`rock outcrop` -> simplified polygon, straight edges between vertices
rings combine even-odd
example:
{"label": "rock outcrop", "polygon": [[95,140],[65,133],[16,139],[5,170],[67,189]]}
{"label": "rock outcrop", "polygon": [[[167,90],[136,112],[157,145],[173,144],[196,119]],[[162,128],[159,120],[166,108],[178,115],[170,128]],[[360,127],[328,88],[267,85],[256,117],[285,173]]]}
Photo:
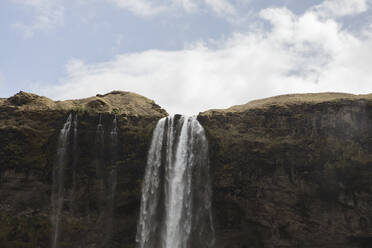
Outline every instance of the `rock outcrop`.
{"label": "rock outcrop", "polygon": [[286,95],[251,102],[245,105],[235,106],[225,110],[211,110],[200,114],[199,120],[206,129],[209,136],[211,165],[214,180],[213,201],[218,236],[217,247],[241,248],[246,247],[304,247],[308,248],[317,247],[335,248],[340,247],[372,247],[372,95],[359,96],[343,94],[326,94]]}
{"label": "rock outcrop", "polygon": [[[212,110],[199,114],[198,119],[206,130],[210,146],[211,173],[213,184],[213,213],[216,229],[216,248],[340,248],[372,248],[372,95],[325,94],[287,95],[260,100],[222,110]],[[12,97],[0,101],[0,247],[9,248],[51,248],[51,208],[52,174],[56,159],[58,135],[69,114],[72,113],[78,117],[77,148],[70,142],[66,158],[69,162],[65,174],[64,207],[61,212],[61,224],[60,247],[87,248],[99,247],[122,248],[135,247],[135,234],[140,204],[141,188],[152,131],[159,119],[167,115],[166,111],[148,99],[133,93],[116,91],[107,94],[80,100],[56,101],[29,93],[21,92]],[[110,181],[109,170],[117,168],[117,184],[112,222],[112,226],[108,227],[106,209]],[[117,116],[119,132],[116,151],[108,143],[113,120]],[[104,138],[103,146],[97,149],[97,123],[102,118]],[[97,157],[104,165],[104,172],[97,173]],[[114,151],[117,155],[115,160],[109,159]]]}
{"label": "rock outcrop", "polygon": [[[55,102],[47,98],[28,93],[21,92],[7,99],[0,99],[0,248],[51,247],[52,228],[51,221],[51,207],[52,173],[56,158],[57,142],[59,133],[70,112],[78,117],[77,137],[77,151],[72,151],[72,141],[69,145],[67,161],[71,161],[66,168],[64,199],[64,209],[62,209],[61,223],[60,247],[133,247],[140,201],[141,182],[146,162],[147,151],[151,140],[152,130],[160,118],[168,114],[152,101],[133,93],[115,91],[107,94],[80,100],[59,101]],[[101,115],[105,138],[107,142],[115,114],[118,120],[119,138],[116,151],[106,142],[102,148],[102,157],[98,158],[105,168],[103,175],[97,175],[95,161],[97,157],[96,136],[97,125]],[[117,185],[112,230],[107,230],[106,210],[109,179],[109,169],[114,166],[117,168]],[[117,152],[115,161],[110,160],[110,154]],[[106,240],[110,231],[110,240]]]}

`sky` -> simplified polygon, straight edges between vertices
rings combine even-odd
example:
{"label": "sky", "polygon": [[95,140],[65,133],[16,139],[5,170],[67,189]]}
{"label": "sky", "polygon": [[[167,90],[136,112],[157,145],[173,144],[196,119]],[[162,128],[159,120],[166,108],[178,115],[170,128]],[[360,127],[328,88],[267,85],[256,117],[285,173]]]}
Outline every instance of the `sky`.
{"label": "sky", "polygon": [[55,100],[83,98],[116,90],[132,91],[154,100],[170,113],[178,113],[190,115],[213,108],[224,108],[261,98],[290,93],[338,92],[360,94],[372,93],[372,0],[148,0],[0,0],[0,97],[10,97],[21,90],[46,96]]}

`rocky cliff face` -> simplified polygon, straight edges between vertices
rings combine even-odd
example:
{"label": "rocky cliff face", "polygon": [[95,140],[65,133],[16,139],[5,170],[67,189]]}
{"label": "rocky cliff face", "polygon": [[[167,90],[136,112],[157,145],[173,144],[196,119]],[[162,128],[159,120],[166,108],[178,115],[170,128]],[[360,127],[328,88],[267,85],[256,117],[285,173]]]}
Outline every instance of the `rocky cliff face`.
{"label": "rocky cliff face", "polygon": [[[339,94],[308,94],[283,96],[261,100],[223,110],[211,110],[200,114],[198,118],[207,131],[210,147],[211,172],[213,180],[213,209],[217,235],[216,248],[333,247],[363,248],[372,246],[372,95],[359,96]],[[114,92],[85,99],[57,102],[28,93],[21,92],[10,98],[0,100],[0,247],[51,247],[51,211],[52,173],[56,158],[58,135],[70,112],[78,117],[77,150],[70,141],[67,154],[68,166],[65,173],[64,207],[61,212],[62,216],[60,247],[133,247],[140,202],[141,187],[152,131],[157,121],[168,114],[151,100],[129,92]],[[111,180],[109,170],[117,168],[117,184],[113,216],[107,215],[107,196],[110,192]],[[114,115],[118,118],[119,137],[116,151],[108,143]],[[103,147],[97,148],[96,130],[101,115],[104,132]],[[104,171],[97,173],[97,160],[104,165]],[[116,156],[114,162],[110,157],[114,152]]]}
{"label": "rocky cliff face", "polygon": [[[65,173],[64,207],[61,212],[60,247],[133,247],[140,200],[141,181],[146,162],[146,157],[153,129],[160,118],[168,114],[152,101],[138,95],[127,92],[112,92],[106,95],[99,95],[87,99],[58,102],[32,94],[22,92],[10,98],[0,100],[0,234],[0,248],[25,247],[51,247],[52,228],[51,215],[52,172],[56,159],[57,144],[59,132],[70,113],[78,117],[77,136],[77,149],[73,150],[72,140],[68,143],[67,158],[68,163]],[[109,172],[112,167],[117,168],[117,183],[113,216],[107,215],[107,196],[110,192],[110,179]],[[118,120],[119,136],[116,151],[109,144],[109,137],[115,114]],[[96,130],[101,115],[105,141],[98,148]],[[105,169],[97,174],[97,163],[101,163]],[[109,158],[116,152],[115,162]]]}
{"label": "rocky cliff face", "polygon": [[358,96],[339,94],[310,94],[281,96],[257,101],[225,110],[212,110],[200,114],[199,119],[207,130],[211,147],[211,164],[214,181],[213,200],[218,233],[217,247],[309,247],[372,247],[372,95]]}

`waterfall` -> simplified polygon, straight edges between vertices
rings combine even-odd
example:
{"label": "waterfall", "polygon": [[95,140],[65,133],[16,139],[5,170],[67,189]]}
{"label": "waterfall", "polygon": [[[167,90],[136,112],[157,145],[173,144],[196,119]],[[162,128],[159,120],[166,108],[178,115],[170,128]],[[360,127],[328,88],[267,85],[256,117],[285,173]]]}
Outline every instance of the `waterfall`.
{"label": "waterfall", "polygon": [[[64,198],[69,199],[69,208],[73,216],[76,209],[75,202],[77,187],[77,168],[79,160],[78,131],[78,115],[70,113],[59,134],[57,144],[57,153],[55,162],[53,168],[53,179],[51,200],[52,202],[52,248],[58,248],[61,238],[61,216],[64,204]],[[109,135],[105,135],[105,131],[102,122],[102,117],[100,114],[96,129],[96,133],[94,138],[95,142],[93,147],[94,151],[93,161],[92,162],[96,169],[96,183],[99,189],[97,192],[100,203],[99,207],[100,215],[98,222],[100,224],[99,228],[102,235],[100,238],[101,247],[109,247],[109,242],[112,240],[114,204],[117,184],[117,171],[116,164],[118,157],[119,130],[116,116],[114,117]],[[65,189],[70,185],[65,185],[65,180],[69,182],[67,175],[72,176],[71,185],[71,191],[65,194]],[[105,141],[108,144],[107,149],[105,149]]]}
{"label": "waterfall", "polygon": [[152,141],[148,155],[147,164],[142,190],[141,206],[136,239],[139,248],[208,248],[214,246],[214,231],[211,210],[211,192],[209,174],[208,144],[204,130],[195,117],[176,116],[164,118],[159,121],[153,133]]}
{"label": "waterfall", "polygon": [[111,132],[110,133],[110,149],[111,155],[110,153],[111,162],[111,166],[109,174],[109,204],[111,211],[111,215],[112,215],[114,200],[116,191],[117,181],[117,168],[115,163],[116,163],[117,158],[118,132],[117,119],[116,115],[115,115]]}
{"label": "waterfall", "polygon": [[108,242],[110,242],[112,237],[113,227],[113,222],[114,206],[115,198],[117,183],[117,169],[116,165],[117,157],[118,134],[117,117],[115,116],[113,120],[112,127],[110,134],[109,146],[110,148],[110,166],[107,171],[108,175],[107,177],[106,200],[107,204],[105,210],[105,234],[104,243],[103,247],[108,247]]}
{"label": "waterfall", "polygon": [[58,246],[59,231],[60,225],[60,217],[63,205],[64,182],[64,178],[65,168],[67,164],[68,157],[67,150],[69,143],[70,132],[72,124],[72,114],[70,114],[67,119],[59,133],[58,143],[56,161],[53,170],[52,198],[52,221],[53,229],[52,244],[52,248],[57,248]]}
{"label": "waterfall", "polygon": [[78,159],[78,135],[78,119],[77,112],[74,116],[73,123],[73,147],[72,154],[73,152],[72,171],[72,184],[71,189],[70,206],[70,210],[73,214],[75,211],[75,197],[76,185],[77,177],[76,170]]}
{"label": "waterfall", "polygon": [[95,147],[96,151],[95,152],[96,158],[94,162],[95,162],[96,170],[96,174],[97,178],[101,178],[103,177],[104,169],[103,159],[104,157],[104,130],[102,122],[102,115],[99,115],[99,122],[97,125],[96,134]]}

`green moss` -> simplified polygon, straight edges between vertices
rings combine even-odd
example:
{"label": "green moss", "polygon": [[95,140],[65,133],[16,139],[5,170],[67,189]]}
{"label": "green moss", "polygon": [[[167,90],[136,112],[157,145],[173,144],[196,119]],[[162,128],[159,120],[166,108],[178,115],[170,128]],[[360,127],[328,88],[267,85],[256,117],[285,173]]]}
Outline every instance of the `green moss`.
{"label": "green moss", "polygon": [[113,110],[112,108],[111,114],[114,115],[119,115],[120,114],[120,110],[116,108],[114,108]]}
{"label": "green moss", "polygon": [[72,111],[78,115],[78,117],[80,117],[86,114],[87,114],[88,111],[84,107],[80,105],[77,105],[73,107],[72,110]]}

